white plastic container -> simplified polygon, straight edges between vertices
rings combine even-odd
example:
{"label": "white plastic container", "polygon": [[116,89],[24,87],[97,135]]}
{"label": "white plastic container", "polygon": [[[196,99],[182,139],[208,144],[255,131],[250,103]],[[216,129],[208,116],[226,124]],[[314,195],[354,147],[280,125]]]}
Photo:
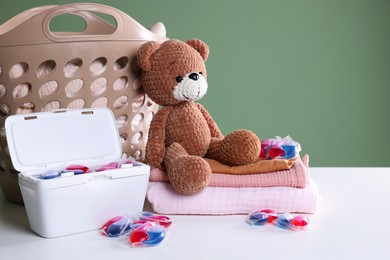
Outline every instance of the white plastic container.
{"label": "white plastic container", "polygon": [[94,168],[119,160],[122,154],[119,136],[114,117],[110,109],[83,109],[81,110],[66,110],[9,116],[5,123],[6,133],[10,156],[15,169],[21,172],[18,177],[20,187],[27,213],[30,226],[32,230],[43,237],[50,238],[99,229],[108,220],[118,215],[132,215],[142,211],[149,177],[150,167],[138,162],[134,167],[117,169],[88,173],[65,177],[61,176],[53,179],[40,179],[39,175],[53,169],[62,169],[71,164],[79,164]]}

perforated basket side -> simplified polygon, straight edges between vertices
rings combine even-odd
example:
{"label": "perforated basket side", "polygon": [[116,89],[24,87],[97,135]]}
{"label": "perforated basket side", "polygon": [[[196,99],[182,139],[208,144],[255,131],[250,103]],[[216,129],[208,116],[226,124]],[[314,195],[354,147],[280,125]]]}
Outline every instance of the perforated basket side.
{"label": "perforated basket side", "polygon": [[[167,38],[155,34],[146,29],[122,12],[110,7],[92,4],[71,4],[49,8],[44,8],[39,12],[19,25],[12,27],[12,31],[3,33],[0,37],[0,148],[1,155],[0,164],[0,182],[3,192],[7,198],[17,202],[22,202],[17,180],[17,173],[12,167],[7,146],[4,129],[5,118],[10,115],[59,109],[70,109],[107,107],[111,109],[115,115],[122,143],[122,149],[125,154],[143,161],[149,126],[158,106],[147,97],[140,86],[139,71],[136,62],[136,53],[140,45],[149,40],[157,40],[162,41]],[[75,35],[55,34],[48,31],[48,24],[54,16],[72,11],[87,20],[87,27],[91,27],[85,33]],[[102,10],[117,18],[117,28],[111,29],[111,25],[102,22],[88,11],[98,12]],[[27,36],[20,33],[33,28],[44,33],[38,41],[29,41]],[[105,34],[101,37],[96,34],[100,27]],[[122,23],[128,23],[125,28]]]}

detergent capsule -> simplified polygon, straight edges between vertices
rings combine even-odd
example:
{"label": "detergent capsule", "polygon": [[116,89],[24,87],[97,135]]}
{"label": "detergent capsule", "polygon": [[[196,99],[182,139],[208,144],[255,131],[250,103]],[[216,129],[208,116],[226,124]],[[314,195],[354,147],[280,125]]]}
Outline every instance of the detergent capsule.
{"label": "detergent capsule", "polygon": [[131,223],[129,219],[129,218],[121,216],[117,216],[105,223],[102,228],[102,233],[107,236],[110,237],[117,237],[122,235],[131,229]]}
{"label": "detergent capsule", "polygon": [[276,220],[276,225],[281,228],[287,229],[290,228],[290,221],[294,218],[292,214],[288,213],[281,213],[283,214],[279,214]]}
{"label": "detergent capsule", "polygon": [[302,215],[297,215],[299,216],[295,216],[290,222],[290,228],[293,230],[302,230],[308,227],[309,223],[309,219],[306,217]]}
{"label": "detergent capsule", "polygon": [[46,179],[44,180],[56,178],[61,176],[61,171],[55,170],[50,170],[46,172],[41,174],[38,178],[41,179]]}
{"label": "detergent capsule", "polygon": [[144,211],[139,214],[139,219],[134,221],[135,224],[142,224],[148,221],[153,222],[155,222],[166,228],[168,228],[172,223],[171,219],[167,216],[163,215],[155,215],[152,213],[145,211]]}
{"label": "detergent capsule", "polygon": [[130,242],[132,246],[151,246],[159,244],[166,238],[166,231],[164,227],[155,222],[146,222],[142,224],[136,224],[139,225],[135,228],[131,230],[130,237]]}
{"label": "detergent capsule", "polygon": [[259,226],[265,225],[269,220],[269,216],[266,212],[258,211],[254,211],[250,213],[248,218],[247,221],[250,225],[254,225]]}
{"label": "detergent capsule", "polygon": [[275,210],[269,209],[264,209],[259,212],[262,212],[267,213],[268,215],[268,222],[272,222],[277,218],[278,214]]}
{"label": "detergent capsule", "polygon": [[75,164],[71,164],[73,165],[68,165],[65,170],[68,171],[83,171],[81,172],[85,173],[89,172],[89,168],[87,166]]}

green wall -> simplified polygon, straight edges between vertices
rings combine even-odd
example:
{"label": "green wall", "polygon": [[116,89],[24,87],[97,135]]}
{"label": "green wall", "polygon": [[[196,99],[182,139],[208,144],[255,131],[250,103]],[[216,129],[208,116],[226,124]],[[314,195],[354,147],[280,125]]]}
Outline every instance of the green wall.
{"label": "green wall", "polygon": [[[201,101],[212,115],[224,134],[240,128],[250,129],[264,139],[279,135],[290,135],[301,143],[303,151],[311,156],[311,166],[390,166],[390,9],[390,0],[293,0],[214,1],[208,0],[189,1],[185,0],[159,1],[138,0],[104,1],[95,2],[111,5],[127,13],[146,27],[160,21],[166,25],[168,37],[181,39],[200,38],[208,44],[211,52],[207,63],[209,87],[208,93]],[[39,5],[69,3],[78,1],[32,0],[28,1],[0,0],[0,24],[23,10]]]}

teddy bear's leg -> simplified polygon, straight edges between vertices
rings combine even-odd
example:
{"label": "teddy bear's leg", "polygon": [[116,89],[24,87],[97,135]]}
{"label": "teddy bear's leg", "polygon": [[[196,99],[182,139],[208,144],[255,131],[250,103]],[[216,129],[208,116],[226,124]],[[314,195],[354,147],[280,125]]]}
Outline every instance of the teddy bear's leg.
{"label": "teddy bear's leg", "polygon": [[175,190],[183,194],[192,194],[198,192],[202,190],[207,186],[210,181],[211,175],[211,169],[207,162],[201,157],[188,155],[186,151],[181,145],[177,143],[172,143],[167,149],[164,159],[165,164],[167,171],[168,176],[171,184]]}
{"label": "teddy bear's leg", "polygon": [[214,159],[226,165],[233,166],[245,165],[253,163],[257,160],[260,154],[261,146],[259,138],[252,132],[248,130],[238,130],[228,135],[222,139],[213,139],[211,143],[208,151],[205,157],[209,158]]}

